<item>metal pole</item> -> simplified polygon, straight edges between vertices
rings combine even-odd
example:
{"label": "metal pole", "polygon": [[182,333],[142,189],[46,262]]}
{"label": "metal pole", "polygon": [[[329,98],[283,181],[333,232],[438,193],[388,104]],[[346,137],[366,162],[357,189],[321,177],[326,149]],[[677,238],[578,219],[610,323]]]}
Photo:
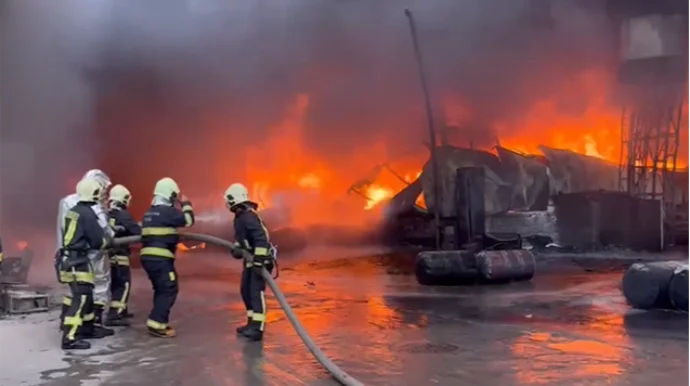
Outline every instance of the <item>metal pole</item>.
{"label": "metal pole", "polygon": [[411,183],[407,181],[386,163],[382,166],[386,169],[392,174],[400,181],[407,186],[411,185],[409,184]]}
{"label": "metal pole", "polygon": [[412,13],[409,9],[405,9],[405,14],[408,19],[415,53],[415,57],[418,65],[420,79],[425,101],[430,142],[430,154],[432,170],[432,195],[434,199],[434,215],[435,245],[436,249],[440,249],[440,205],[438,183],[439,179],[438,172],[438,161],[436,155],[436,133],[434,127],[432,110],[431,105],[422,58],[418,41],[416,27]]}

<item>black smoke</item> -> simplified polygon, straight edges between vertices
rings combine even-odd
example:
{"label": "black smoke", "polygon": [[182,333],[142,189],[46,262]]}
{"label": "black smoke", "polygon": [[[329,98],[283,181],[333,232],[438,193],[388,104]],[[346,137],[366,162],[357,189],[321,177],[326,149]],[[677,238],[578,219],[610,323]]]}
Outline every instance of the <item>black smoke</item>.
{"label": "black smoke", "polygon": [[[598,2],[586,2],[585,8],[574,1],[494,0],[377,1],[293,0],[159,0],[38,1],[2,0],[0,50],[1,220],[3,229],[53,226],[57,202],[86,170],[98,166],[132,189],[138,210],[147,203],[154,180],[167,175],[178,179],[181,185],[204,190],[217,175],[217,166],[209,166],[221,159],[242,170],[242,150],[248,145],[260,145],[269,127],[279,121],[299,93],[310,95],[305,129],[309,146],[337,165],[358,149],[356,145],[372,137],[387,140],[392,151],[403,151],[425,140],[423,104],[404,7],[409,7],[415,14],[436,107],[443,92],[461,95],[473,113],[473,126],[487,129],[494,120],[510,121],[535,101],[552,95],[560,82],[585,68],[614,65],[610,36],[615,34]],[[574,99],[563,111],[576,114],[584,103]]]}

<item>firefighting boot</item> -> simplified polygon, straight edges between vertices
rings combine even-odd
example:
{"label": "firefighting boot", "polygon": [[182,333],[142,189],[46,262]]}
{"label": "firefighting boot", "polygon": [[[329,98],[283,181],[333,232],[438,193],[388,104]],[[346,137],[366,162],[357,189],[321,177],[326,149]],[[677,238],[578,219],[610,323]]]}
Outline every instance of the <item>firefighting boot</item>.
{"label": "firefighting boot", "polygon": [[131,326],[129,322],[125,317],[124,312],[118,312],[118,310],[110,307],[105,323],[106,326],[122,327],[126,327]]}
{"label": "firefighting boot", "polygon": [[263,338],[263,331],[261,331],[261,326],[260,322],[256,322],[252,321],[246,329],[241,332],[240,334],[251,341],[261,341]]}
{"label": "firefighting boot", "polygon": [[97,329],[93,321],[87,321],[89,322],[84,322],[78,334],[78,339],[99,339],[103,338],[107,336],[101,329]]}
{"label": "firefighting boot", "polygon": [[149,335],[150,335],[154,337],[165,338],[171,338],[176,336],[176,332],[174,328],[170,326],[168,326],[164,329],[156,329],[149,327],[148,328]]}
{"label": "firefighting boot", "polygon": [[94,325],[94,333],[98,335],[101,335],[105,337],[109,336],[113,336],[116,332],[112,329],[106,328],[101,325],[95,324]]}
{"label": "firefighting boot", "polygon": [[85,350],[91,348],[91,343],[78,339],[69,339],[65,336],[63,336],[61,347],[64,350]]}
{"label": "firefighting boot", "polygon": [[103,325],[103,320],[104,306],[100,305],[95,305],[94,308],[94,321],[96,325]]}
{"label": "firefighting boot", "polygon": [[244,330],[245,330],[250,327],[251,322],[251,318],[247,318],[247,320],[246,324],[243,325],[236,328],[237,335],[238,334],[242,334]]}
{"label": "firefighting boot", "polygon": [[107,336],[111,336],[115,334],[114,330],[103,327],[103,317],[104,307],[101,305],[96,305],[94,311],[95,316],[94,323],[94,333],[100,335]]}

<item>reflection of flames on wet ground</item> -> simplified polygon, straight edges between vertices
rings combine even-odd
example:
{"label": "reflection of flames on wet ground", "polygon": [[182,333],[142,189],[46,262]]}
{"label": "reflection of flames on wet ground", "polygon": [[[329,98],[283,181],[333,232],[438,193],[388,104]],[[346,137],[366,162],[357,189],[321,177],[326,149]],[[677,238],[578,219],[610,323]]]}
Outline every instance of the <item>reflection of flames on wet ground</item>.
{"label": "reflection of flames on wet ground", "polygon": [[[513,354],[526,362],[524,366],[517,364],[516,369],[516,377],[521,384],[557,384],[562,381],[574,378],[603,380],[622,375],[634,364],[630,363],[630,342],[625,330],[622,314],[618,314],[596,307],[590,307],[585,314],[585,321],[575,328],[562,333],[531,331],[526,333],[514,341],[511,347]],[[568,373],[563,372],[563,368],[568,368]]]}
{"label": "reflection of flames on wet ground", "polygon": [[[356,330],[368,334],[384,334],[389,338],[402,332],[397,329],[403,324],[401,313],[386,304],[384,299],[385,275],[381,275],[382,267],[376,263],[376,259],[359,258],[316,263],[312,262],[290,268],[290,277],[280,280],[281,289],[302,305],[294,309],[301,323],[310,334],[319,339],[319,344],[328,349],[328,355],[336,362],[350,360],[347,356],[352,354],[353,345],[358,357],[365,358],[372,367],[377,363],[385,363],[387,367],[391,366],[401,372],[399,357],[388,344],[374,344],[363,337],[350,341],[348,353],[333,349],[333,343],[342,338],[341,331]],[[268,322],[278,336],[294,334],[289,323],[276,323],[286,317],[282,313],[271,311]],[[292,360],[308,363],[311,359],[308,350],[296,350],[289,355],[298,356]],[[270,300],[269,306],[273,311],[279,307]],[[357,285],[356,289],[352,288],[353,280]],[[342,279],[333,279],[340,275]]]}

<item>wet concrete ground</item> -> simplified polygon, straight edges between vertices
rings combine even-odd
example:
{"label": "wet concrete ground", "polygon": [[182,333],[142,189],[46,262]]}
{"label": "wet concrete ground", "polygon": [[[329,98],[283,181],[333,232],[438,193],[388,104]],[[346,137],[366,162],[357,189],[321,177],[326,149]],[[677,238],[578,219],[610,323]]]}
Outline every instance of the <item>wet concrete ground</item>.
{"label": "wet concrete ground", "polygon": [[[449,288],[420,287],[409,274],[409,264],[401,264],[399,259],[375,257],[347,257],[344,251],[314,250],[301,258],[285,259],[279,283],[305,327],[327,355],[342,368],[367,385],[650,385],[688,385],[688,315],[629,311],[618,289],[621,274],[617,269],[585,268],[571,263],[567,269],[542,271],[532,282],[490,287]],[[135,274],[134,299],[135,325],[112,338],[97,341],[89,351],[63,355],[58,349],[57,314],[51,313],[52,321],[35,323],[41,328],[23,332],[41,335],[42,342],[7,355],[4,342],[0,384],[99,385],[336,385],[309,354],[273,299],[268,295],[270,314],[264,343],[248,343],[235,336],[234,327],[244,320],[244,310],[238,295],[238,263],[226,256],[186,254],[178,262],[182,293],[173,311],[172,322],[178,330],[178,337],[168,340],[149,338],[143,325],[151,302],[150,287],[141,271]],[[53,358],[41,365],[32,359],[48,355]]]}

